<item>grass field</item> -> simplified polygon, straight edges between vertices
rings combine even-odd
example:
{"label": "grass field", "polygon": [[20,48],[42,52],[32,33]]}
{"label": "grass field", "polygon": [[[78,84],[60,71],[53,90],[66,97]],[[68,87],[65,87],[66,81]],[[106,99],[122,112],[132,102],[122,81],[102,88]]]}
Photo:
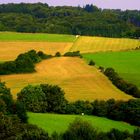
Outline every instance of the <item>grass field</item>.
{"label": "grass field", "polygon": [[36,41],[34,42],[38,41],[45,42],[43,41],[52,42],[74,42],[76,39],[76,37],[72,35],[67,35],[53,34],[33,33],[24,33],[8,32],[0,32],[0,41]]}
{"label": "grass field", "polygon": [[14,97],[16,97],[16,93],[20,91],[22,88],[28,84],[36,84],[43,83],[56,84],[63,88],[66,93],[66,97],[69,101],[82,100],[90,100],[99,99],[106,100],[112,98],[119,100],[121,99],[123,100],[127,100],[131,98],[133,98],[132,97],[124,93],[119,90],[114,86],[112,84],[105,76],[94,67],[88,66],[85,61],[79,58],[65,57],[62,57],[58,58],[54,58],[47,60],[43,61],[40,63],[36,65],[36,73],[28,74],[17,74],[11,75],[1,76],[1,80],[6,82],[8,87],[11,88]]}
{"label": "grass field", "polygon": [[95,61],[98,66],[111,67],[115,69],[119,74],[122,77],[126,80],[137,85],[140,89],[140,51],[129,51],[127,52],[115,52],[101,53],[87,54],[83,54],[84,58],[88,61],[92,59],[93,60]]}
{"label": "grass field", "polygon": [[115,51],[125,50],[134,49],[139,46],[140,46],[140,41],[135,39],[113,38],[96,37],[89,37],[81,36],[74,44],[71,49],[71,51],[80,51],[81,53],[98,52]]}
{"label": "grass field", "polygon": [[22,41],[18,42],[1,42],[0,40],[0,61],[6,61],[13,60],[20,54],[33,49],[40,51],[42,51],[47,54],[51,54],[53,55],[57,52],[59,51],[62,55],[63,54],[68,51],[71,47],[73,43],[65,42],[26,42]]}
{"label": "grass field", "polygon": [[95,128],[99,131],[106,132],[108,132],[110,129],[115,128],[121,131],[125,131],[126,130],[131,133],[138,127],[133,126],[123,122],[115,121],[104,118],[94,116],[90,116],[84,115],[86,116],[76,115],[66,115],[50,114],[32,113],[28,113],[29,119],[29,123],[34,124],[45,130],[50,134],[54,133],[52,132],[62,133],[66,131],[70,123],[71,123],[77,118],[79,118],[86,121],[90,122],[94,128]]}

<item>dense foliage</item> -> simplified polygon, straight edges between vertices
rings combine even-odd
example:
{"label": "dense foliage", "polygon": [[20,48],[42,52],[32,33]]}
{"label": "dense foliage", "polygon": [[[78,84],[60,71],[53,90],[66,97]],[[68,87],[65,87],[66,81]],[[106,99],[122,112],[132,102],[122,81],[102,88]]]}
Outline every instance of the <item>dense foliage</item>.
{"label": "dense foliage", "polygon": [[101,132],[97,132],[99,131],[97,130],[88,122],[77,119],[72,123],[71,123],[67,131],[63,134],[62,135],[61,137],[56,137],[60,139],[58,140],[139,140],[140,138],[140,129],[135,130],[133,134],[130,134],[126,131],[122,132],[116,129],[113,129],[106,133]]}
{"label": "dense foliage", "polygon": [[42,85],[32,86],[30,85],[21,90],[22,91],[18,94],[18,98],[17,100],[21,103],[23,103],[28,111],[37,112],[50,112],[63,113],[66,107],[67,102],[65,98],[64,97],[64,92],[60,87],[56,86],[54,86],[46,84],[40,84]]}
{"label": "dense foliage", "polygon": [[35,70],[35,64],[39,62],[43,59],[46,59],[52,57],[49,55],[47,55],[40,51],[38,53],[34,50],[30,50],[32,51],[29,51],[25,53],[19,55],[14,61],[10,61],[6,62],[0,64],[0,75],[8,74],[17,73],[25,73],[34,72]]}
{"label": "dense foliage", "polygon": [[82,35],[106,36],[109,37],[139,37],[140,35],[140,11],[136,10],[130,11],[132,10],[129,10],[123,11],[119,10],[99,9],[98,7],[91,5],[87,5],[82,8],[83,7],[69,7],[71,6],[55,7],[49,6],[46,4],[39,3],[33,4],[26,4],[23,3],[19,4],[1,4],[0,7],[0,31],[6,31],[29,32],[35,32],[54,33]]}
{"label": "dense foliage", "polygon": [[15,101],[13,99],[11,94],[10,89],[8,89],[5,85],[5,83],[0,82],[0,139],[6,140],[10,139],[13,140],[17,139],[24,140],[31,140],[33,139],[38,140],[42,139],[43,140],[48,140],[49,138],[48,133],[43,131],[43,130],[38,128],[37,126],[33,125],[27,124],[27,114],[24,106],[21,102]]}
{"label": "dense foliage", "polygon": [[78,57],[82,58],[82,54],[81,56],[80,51],[76,51],[72,52],[67,52],[63,55],[65,56],[72,57]]}
{"label": "dense foliage", "polygon": [[42,85],[32,86],[28,86],[22,89],[20,93],[18,95],[18,102],[19,102],[25,105],[25,106],[28,111],[37,112],[50,112],[66,114],[82,114],[82,113],[90,115],[94,115],[102,117],[106,117],[110,119],[115,120],[127,122],[131,124],[140,126],[140,100],[138,99],[134,99],[127,101],[116,101],[112,99],[105,101],[100,101],[96,100],[92,102],[87,101],[83,101],[69,102],[65,99],[64,95],[64,91],[59,87],[46,84],[40,84]]}
{"label": "dense foliage", "polygon": [[[112,119],[124,121],[129,122],[136,125],[140,125],[140,100],[131,100],[126,102],[120,101],[116,101],[112,99],[107,101],[95,101],[91,103],[87,101],[78,101],[74,103],[67,103],[64,98],[64,94],[62,90],[58,86],[54,86],[43,84],[36,86],[28,86],[24,88],[18,96],[18,100],[15,102],[12,98],[10,91],[5,85],[5,83],[0,82],[0,135],[0,139],[6,139],[35,140],[86,140],[84,139],[93,140],[125,140],[123,139],[140,140],[140,129],[135,130],[133,134],[129,134],[128,132],[122,132],[118,130],[113,129],[109,132],[104,133],[99,131],[92,127],[90,123],[78,119],[73,122],[69,127],[67,131],[61,134],[54,133],[50,138],[46,132],[34,125],[27,124],[27,116],[25,108],[22,104],[26,105],[26,108],[30,107],[36,111],[38,111],[37,109],[43,105],[43,108],[50,112],[70,113],[79,114],[81,113],[97,115],[98,116],[107,117]],[[41,104],[45,100],[45,104]]]}
{"label": "dense foliage", "polygon": [[137,98],[140,98],[140,91],[136,85],[129,83],[123,79],[117,74],[113,68],[107,68],[104,72],[104,73],[109,79],[110,80],[111,80],[114,85],[121,90],[128,94],[133,96]]}

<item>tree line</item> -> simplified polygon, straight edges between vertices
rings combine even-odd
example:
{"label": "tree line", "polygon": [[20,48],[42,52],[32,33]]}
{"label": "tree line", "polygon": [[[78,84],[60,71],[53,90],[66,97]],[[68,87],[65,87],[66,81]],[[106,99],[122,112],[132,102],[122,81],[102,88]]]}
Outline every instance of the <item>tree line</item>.
{"label": "tree line", "polygon": [[121,10],[101,9],[93,5],[86,5],[83,7],[59,6],[55,7],[40,3],[30,4],[21,3],[19,4],[1,4],[0,7],[0,31],[8,31],[25,32],[38,33],[36,32],[49,33],[67,34],[82,35],[99,36],[110,37],[128,37],[132,38],[136,37],[140,37],[140,11],[136,10],[129,10],[123,11]]}
{"label": "tree line", "polygon": [[30,85],[22,89],[20,93],[18,93],[17,97],[17,101],[18,101],[23,104],[28,111],[36,112],[40,113],[49,112],[65,114],[79,114],[84,113],[88,115],[93,115],[102,117],[106,117],[113,120],[122,121],[130,123],[130,124],[140,126],[140,100],[138,99],[132,99],[128,101],[115,101],[114,99],[110,99],[106,101],[102,100],[101,101],[97,100],[91,102],[87,101],[82,101],[68,102],[65,98],[65,92],[59,87],[55,85],[54,86],[46,84],[40,84],[42,85],[38,85],[34,86]]}
{"label": "tree line", "polygon": [[116,71],[112,68],[106,68],[104,72],[103,72],[116,87],[123,91],[127,94],[134,96],[132,97],[140,98],[140,91],[136,85],[129,83],[119,76],[117,72],[114,72]]}
{"label": "tree line", "polygon": [[[73,107],[66,107],[67,102],[64,96],[64,91],[59,87],[46,84],[42,84],[38,86],[28,86],[23,89],[18,95],[18,100],[14,101],[11,94],[10,89],[5,86],[5,83],[1,82],[0,83],[0,135],[0,139],[7,140],[9,139],[30,140],[84,140],[88,139],[89,140],[127,140],[125,139],[134,140],[140,140],[140,129],[136,129],[132,134],[126,131],[123,132],[116,129],[113,129],[108,132],[100,132],[93,126],[88,122],[78,119],[74,120],[69,126],[67,130],[63,133],[59,134],[55,132],[50,136],[47,132],[39,128],[35,125],[28,124],[28,119],[26,109],[31,111],[38,112],[42,112],[42,110],[38,110],[39,108],[43,108],[43,112],[47,111],[48,112],[62,112],[62,110],[66,110],[69,108],[69,111],[74,114],[78,114],[84,112],[87,114],[93,113],[99,116],[104,116],[105,113],[104,108],[106,111],[106,107],[105,101],[95,101],[92,103],[82,101],[78,101],[74,103],[70,103]],[[124,108],[128,104],[132,112],[135,111],[133,107],[135,106],[135,108],[140,107],[140,101],[136,100],[132,100],[127,102],[127,104],[124,102],[115,102],[113,99],[106,102],[110,107],[107,108],[111,110],[113,106],[114,106],[113,112],[117,113],[117,104],[123,104],[120,108],[120,110]],[[123,114],[118,113],[118,116],[122,117]],[[90,109],[93,104],[94,109]],[[77,109],[74,112],[73,108]],[[126,117],[132,117],[131,115]],[[138,115],[137,112],[134,113]],[[112,104],[116,104],[115,106]]]}

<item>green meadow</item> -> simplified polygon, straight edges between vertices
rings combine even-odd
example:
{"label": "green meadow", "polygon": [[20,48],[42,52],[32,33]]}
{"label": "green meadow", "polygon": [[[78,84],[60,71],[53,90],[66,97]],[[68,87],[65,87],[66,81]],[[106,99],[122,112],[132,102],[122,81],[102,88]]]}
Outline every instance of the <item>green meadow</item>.
{"label": "green meadow", "polygon": [[24,33],[8,32],[0,32],[0,41],[40,41],[55,42],[74,42],[76,39],[76,37],[72,35],[65,35],[55,34],[35,33]]}
{"label": "green meadow", "polygon": [[110,67],[114,68],[119,74],[122,77],[129,82],[130,82],[137,85],[140,89],[140,51],[128,51],[124,52],[115,52],[97,53],[93,53],[83,54],[84,60],[85,58],[87,62],[91,60],[95,61],[95,62],[97,66],[101,66],[106,67],[104,68]]}
{"label": "green meadow", "polygon": [[30,124],[34,124],[48,132],[50,134],[52,134],[54,132],[61,133],[65,132],[68,128],[69,124],[73,122],[76,118],[79,118],[85,121],[87,121],[91,123],[93,127],[97,129],[98,131],[107,132],[111,129],[114,128],[115,128],[121,131],[125,131],[126,130],[132,133],[137,127],[131,125],[124,122],[115,121],[100,117],[92,116],[84,115],[86,116],[76,115],[61,115],[57,114],[39,113],[28,113],[29,118],[29,122]]}

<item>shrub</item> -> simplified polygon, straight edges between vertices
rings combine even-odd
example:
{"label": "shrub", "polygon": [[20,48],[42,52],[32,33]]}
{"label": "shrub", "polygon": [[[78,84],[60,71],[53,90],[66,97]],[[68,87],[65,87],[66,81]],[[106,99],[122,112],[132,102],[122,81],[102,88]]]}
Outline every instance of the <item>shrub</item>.
{"label": "shrub", "polygon": [[61,55],[61,53],[60,52],[56,52],[55,57],[60,57]]}
{"label": "shrub", "polygon": [[90,60],[89,65],[94,66],[95,64],[96,63],[92,60]]}
{"label": "shrub", "polygon": [[52,57],[52,55],[49,55],[45,54],[41,51],[40,51],[37,53],[40,58],[43,59],[48,59]]}

